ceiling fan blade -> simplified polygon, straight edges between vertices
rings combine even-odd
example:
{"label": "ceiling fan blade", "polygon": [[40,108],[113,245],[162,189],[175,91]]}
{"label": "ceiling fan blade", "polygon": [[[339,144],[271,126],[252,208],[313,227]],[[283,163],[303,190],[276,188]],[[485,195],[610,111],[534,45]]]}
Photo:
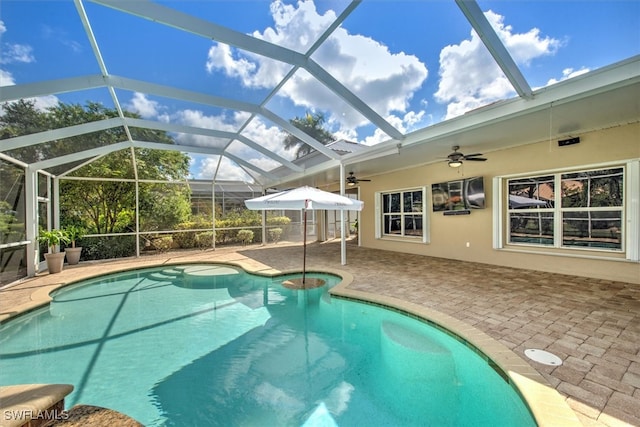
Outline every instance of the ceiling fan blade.
{"label": "ceiling fan blade", "polygon": [[369,182],[372,180],[368,179],[357,179],[358,182]]}
{"label": "ceiling fan blade", "polygon": [[462,156],[466,158],[472,157],[476,157],[484,155],[481,153],[475,153],[473,154],[469,154]]}
{"label": "ceiling fan blade", "polygon": [[478,157],[472,157],[470,158],[464,158],[465,161],[484,161],[488,160],[486,158]]}

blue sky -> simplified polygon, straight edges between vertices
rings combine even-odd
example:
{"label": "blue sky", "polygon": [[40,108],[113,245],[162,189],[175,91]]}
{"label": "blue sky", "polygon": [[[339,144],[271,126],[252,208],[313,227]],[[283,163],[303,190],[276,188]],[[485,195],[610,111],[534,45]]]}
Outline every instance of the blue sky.
{"label": "blue sky", "polygon": [[[418,1],[364,0],[311,58],[404,134],[516,95],[453,0]],[[154,23],[87,1],[84,6],[109,74],[260,104],[291,67],[188,33]],[[640,54],[640,0],[500,1],[479,1],[480,6],[534,89]],[[101,73],[72,0],[3,0],[0,6],[0,86],[19,84]],[[303,53],[347,5],[345,1],[185,1],[161,1],[157,3]],[[371,145],[390,139],[305,72],[299,71],[265,106],[287,119],[304,115],[306,111],[324,112],[329,129],[338,137]],[[246,120],[246,113],[154,97],[141,93],[117,91],[119,103],[149,119],[234,131]],[[283,150],[281,129],[266,119],[253,119],[242,134],[290,160],[295,153]],[[44,108],[58,101],[84,104],[88,100],[101,102],[108,107],[114,106],[106,89],[38,98],[38,105]],[[276,166],[274,161],[236,142],[228,150],[268,170]],[[216,169],[218,158],[193,155],[192,173],[195,178],[209,178]],[[223,141],[175,135],[179,142],[213,146]],[[219,179],[249,179],[241,170],[231,168]]]}

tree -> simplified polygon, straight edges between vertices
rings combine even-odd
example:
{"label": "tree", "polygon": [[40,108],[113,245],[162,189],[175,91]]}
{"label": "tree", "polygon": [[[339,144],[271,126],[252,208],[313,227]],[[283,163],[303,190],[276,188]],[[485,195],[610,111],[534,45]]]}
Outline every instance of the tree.
{"label": "tree", "polygon": [[[30,134],[117,117],[119,113],[114,109],[108,109],[98,103],[90,102],[85,106],[60,103],[45,110],[36,109],[35,102],[31,101],[20,100],[12,103],[4,103],[3,108],[3,114],[0,118],[0,138],[3,139]],[[79,151],[80,147],[84,150],[126,140],[126,135],[122,126],[102,131],[54,140],[6,151],[8,155],[28,163],[49,159]],[[48,171],[56,174],[69,168],[69,164],[58,168],[52,168]]]}
{"label": "tree", "polygon": [[[62,180],[60,187],[62,226],[73,224],[83,226],[91,233],[109,233],[133,230],[135,225],[135,184],[128,181]],[[0,138],[3,139],[118,117],[118,110],[106,108],[99,103],[89,102],[85,106],[61,103],[46,110],[36,110],[34,102],[21,100],[3,105],[3,113],[0,117]],[[29,146],[9,151],[8,154],[27,163],[31,163],[97,147],[103,147],[128,139],[122,126],[109,129]],[[135,149],[135,163],[139,179],[185,181],[189,171],[189,157],[177,151]],[[70,176],[96,178],[135,178],[134,163],[131,150],[126,149],[108,154],[74,171]],[[170,228],[177,222],[182,222],[189,213],[185,207],[188,203],[189,195],[182,185],[180,191],[173,191],[162,195],[151,186],[142,187],[139,193],[140,205],[159,211],[157,200],[162,196],[163,209],[174,204],[178,208],[158,218],[163,225],[155,225]],[[165,131],[131,128],[133,139],[170,144],[175,142]],[[86,161],[80,160],[73,164],[67,164],[49,169],[54,176]],[[125,112],[127,117],[140,118],[136,114]]]}
{"label": "tree", "polygon": [[[305,117],[296,117],[290,120],[291,124],[324,145],[326,145],[336,140],[336,138],[327,130],[323,127],[325,120],[323,113],[314,113],[316,114],[307,113]],[[297,137],[291,134],[287,134],[284,140],[284,145],[287,150],[297,148],[296,154],[296,158],[300,158],[315,151],[312,147],[305,143]]]}
{"label": "tree", "polygon": [[[135,183],[127,181],[101,181],[63,180],[60,185],[61,195],[61,210],[63,218],[83,218],[89,229],[98,234],[135,230]],[[148,184],[140,183],[139,188],[139,203],[142,225],[144,231],[173,229],[174,225],[187,220],[190,214],[189,191],[185,185],[163,184]],[[189,171],[189,157],[179,152],[159,150],[135,149],[135,156],[139,179],[146,179],[176,181],[185,180]],[[97,160],[73,172],[73,176],[88,177],[132,178],[133,166],[130,150],[121,150]]]}

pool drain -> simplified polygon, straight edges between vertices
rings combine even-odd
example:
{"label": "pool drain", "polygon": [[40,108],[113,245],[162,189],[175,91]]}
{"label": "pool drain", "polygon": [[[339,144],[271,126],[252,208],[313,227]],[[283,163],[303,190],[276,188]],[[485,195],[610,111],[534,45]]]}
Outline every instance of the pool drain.
{"label": "pool drain", "polygon": [[524,352],[527,357],[536,362],[547,365],[556,366],[562,365],[562,360],[557,356],[551,353],[544,350],[536,349],[526,349]]}

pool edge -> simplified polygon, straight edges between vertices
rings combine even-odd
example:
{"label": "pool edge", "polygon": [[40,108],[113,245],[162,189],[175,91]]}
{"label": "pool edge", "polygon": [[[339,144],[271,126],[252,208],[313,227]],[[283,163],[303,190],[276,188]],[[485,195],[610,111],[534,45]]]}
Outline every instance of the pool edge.
{"label": "pool edge", "polygon": [[[583,426],[577,416],[557,390],[551,386],[544,377],[517,354],[487,334],[472,326],[436,310],[392,297],[356,290],[349,288],[354,279],[352,274],[341,270],[329,268],[309,269],[307,273],[316,272],[335,274],[343,279],[329,291],[333,295],[378,304],[416,316],[438,326],[468,343],[491,361],[507,376],[530,410],[538,426]],[[61,280],[54,284],[45,285],[31,293],[30,302],[16,307],[10,312],[0,314],[0,324],[21,315],[47,305],[51,300],[51,292],[78,282],[108,274],[170,265],[191,264],[210,264],[231,265],[242,269],[249,273],[270,277],[302,272],[298,269],[278,270],[264,264],[253,262],[242,257],[224,260],[198,260],[188,261],[181,259],[159,261],[149,260],[135,267],[128,265],[113,266],[107,273],[103,269],[95,271],[78,272],[67,280],[56,274]]]}
{"label": "pool edge", "polygon": [[333,296],[371,303],[391,308],[415,316],[435,325],[469,344],[495,365],[507,376],[509,381],[522,397],[538,426],[545,427],[572,426],[579,427],[583,426],[575,413],[556,389],[551,386],[547,380],[521,357],[504,345],[484,332],[451,316],[430,308],[392,297],[347,288],[353,279],[349,280],[344,280],[329,291]]}

